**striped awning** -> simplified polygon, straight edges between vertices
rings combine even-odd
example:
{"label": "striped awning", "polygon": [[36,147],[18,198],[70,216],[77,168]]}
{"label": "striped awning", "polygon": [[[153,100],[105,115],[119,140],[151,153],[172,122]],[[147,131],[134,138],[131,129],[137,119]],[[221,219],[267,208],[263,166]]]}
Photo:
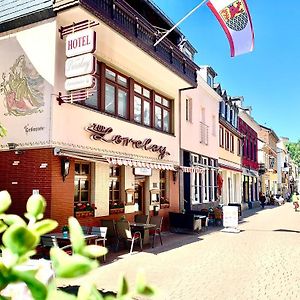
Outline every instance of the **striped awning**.
{"label": "striped awning", "polygon": [[175,170],[175,168],[173,164],[163,163],[150,161],[138,160],[133,159],[129,158],[113,157],[108,156],[104,156],[109,163],[113,165],[123,165],[133,167],[139,167],[155,169],[170,170],[176,171]]}

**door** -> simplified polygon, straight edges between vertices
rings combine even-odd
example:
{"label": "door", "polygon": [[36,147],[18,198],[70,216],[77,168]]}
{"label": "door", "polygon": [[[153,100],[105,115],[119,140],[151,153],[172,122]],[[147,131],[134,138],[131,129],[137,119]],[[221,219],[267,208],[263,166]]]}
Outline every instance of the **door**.
{"label": "door", "polygon": [[135,181],[135,185],[134,200],[135,204],[138,204],[138,210],[142,212],[143,213],[145,213],[145,203],[144,199],[145,187],[145,179],[143,178],[136,178]]}

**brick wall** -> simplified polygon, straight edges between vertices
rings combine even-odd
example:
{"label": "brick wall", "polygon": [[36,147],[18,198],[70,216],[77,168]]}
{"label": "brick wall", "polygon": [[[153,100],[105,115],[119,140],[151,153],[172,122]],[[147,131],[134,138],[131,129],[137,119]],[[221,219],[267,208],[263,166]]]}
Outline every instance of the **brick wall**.
{"label": "brick wall", "polygon": [[[20,154],[16,154],[15,151],[10,151],[0,152],[0,170],[1,174],[0,179],[0,190],[7,190],[11,195],[13,201],[9,212],[23,215],[25,211],[27,200],[32,193],[33,189],[39,190],[39,193],[44,196],[48,203],[45,216],[50,218],[51,198],[51,169],[52,165],[51,161],[52,153],[52,149],[35,149],[31,150],[26,150]],[[46,164],[48,165],[44,168],[40,168],[41,164]]]}

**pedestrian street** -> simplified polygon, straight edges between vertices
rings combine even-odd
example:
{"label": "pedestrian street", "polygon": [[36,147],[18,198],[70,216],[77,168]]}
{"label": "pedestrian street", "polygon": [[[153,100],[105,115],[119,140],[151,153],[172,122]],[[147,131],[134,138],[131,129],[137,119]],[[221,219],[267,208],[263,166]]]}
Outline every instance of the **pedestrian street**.
{"label": "pedestrian street", "polygon": [[143,270],[146,275],[147,282],[156,287],[157,293],[154,299],[168,300],[197,299],[231,299],[300,299],[300,269],[299,265],[300,251],[300,212],[295,212],[291,203],[287,203],[281,206],[266,206],[265,209],[257,208],[243,212],[243,217],[239,223],[240,234],[220,232],[221,227],[210,227],[207,231],[191,235],[167,233],[163,236],[164,246],[157,245],[154,249],[148,247],[142,252],[136,252],[132,255],[126,254],[106,263],[89,275],[74,281],[57,281],[58,285],[83,284],[87,281],[94,281],[99,289],[117,290],[118,274],[124,274],[133,288],[136,275],[139,270]]}

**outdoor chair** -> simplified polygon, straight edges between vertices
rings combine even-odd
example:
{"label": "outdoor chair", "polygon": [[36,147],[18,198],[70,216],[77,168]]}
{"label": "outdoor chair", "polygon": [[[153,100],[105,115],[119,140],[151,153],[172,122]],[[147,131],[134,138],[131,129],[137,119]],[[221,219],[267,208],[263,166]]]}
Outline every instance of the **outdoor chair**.
{"label": "outdoor chair", "polygon": [[51,248],[54,247],[58,247],[63,250],[68,254],[71,255],[72,253],[72,245],[70,244],[60,247],[57,240],[55,236],[41,236],[41,242],[42,250],[41,248],[43,258],[49,259],[50,257],[49,253]]}
{"label": "outdoor chair", "polygon": [[117,237],[116,228],[116,224],[115,220],[111,219],[103,219],[105,220],[101,220],[101,226],[107,228],[107,235],[106,233],[107,243],[109,245],[111,244],[116,245],[117,243]]}
{"label": "outdoor chair", "polygon": [[142,242],[142,237],[141,232],[137,231],[133,233],[131,232],[130,223],[127,221],[117,221],[116,224],[117,238],[118,236],[116,250],[118,252],[120,240],[126,243],[129,242],[131,243],[130,252],[131,255],[133,248],[135,242],[138,241],[140,242],[140,247],[142,251],[143,247]]}
{"label": "outdoor chair", "polygon": [[84,234],[90,234],[91,228],[92,227],[86,226],[81,226],[82,230]]}
{"label": "outdoor chair", "polygon": [[[101,244],[102,244],[105,248],[106,244],[107,237],[106,239],[107,231],[107,227],[97,227],[93,226],[91,229],[91,234],[93,235],[97,235],[97,237],[94,241],[97,246],[99,242]],[[106,259],[106,255],[103,258],[105,262]]]}
{"label": "outdoor chair", "polygon": [[144,215],[136,214],[134,217],[134,222],[137,223],[141,223],[146,224],[148,220],[148,215]]}
{"label": "outdoor chair", "polygon": [[150,219],[150,224],[155,224],[157,228],[149,230],[149,235],[152,236],[153,236],[152,244],[152,248],[154,247],[155,243],[155,236],[158,235],[159,235],[160,241],[162,246],[163,244],[161,235],[162,227],[163,217],[161,216],[151,216]]}

